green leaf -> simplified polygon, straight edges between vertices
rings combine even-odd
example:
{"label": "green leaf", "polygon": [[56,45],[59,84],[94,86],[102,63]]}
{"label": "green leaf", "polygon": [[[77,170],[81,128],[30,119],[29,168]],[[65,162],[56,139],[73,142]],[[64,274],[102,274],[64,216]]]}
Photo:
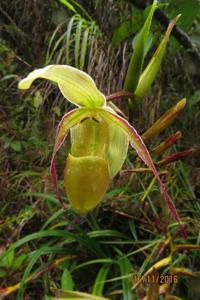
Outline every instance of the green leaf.
{"label": "green leaf", "polygon": [[[51,39],[50,40],[48,48],[48,51],[46,57],[46,64],[47,64],[53,60],[56,53],[61,46],[62,48],[62,43],[64,42],[66,35],[65,31],[60,37],[61,38],[59,38],[55,40],[56,32],[57,34],[58,30],[60,30],[62,24],[60,24],[56,29],[53,34]],[[54,44],[53,42],[54,40]]]}
{"label": "green leaf", "polygon": [[65,0],[60,0],[58,1],[65,5],[68,9],[75,13],[76,13],[76,11],[74,7],[69,1]]}
{"label": "green leaf", "polygon": [[189,112],[187,113],[193,113],[189,110],[195,109],[195,107],[192,107],[198,104],[199,102],[200,104],[200,89],[196,91],[195,92],[193,95],[192,94],[188,102],[188,106]]}
{"label": "green leaf", "polygon": [[[152,45],[153,39],[153,35],[151,31],[149,31],[148,37],[147,37],[144,50],[144,56],[146,56],[146,54],[147,54],[149,50]],[[134,50],[137,43],[138,38],[140,37],[140,34],[138,33],[133,40],[132,45],[132,46]]]}
{"label": "green leaf", "polygon": [[32,72],[24,79],[20,81],[18,87],[21,89],[28,89],[31,85],[34,80],[38,78],[42,78],[46,79],[51,80],[57,83],[64,97],[74,104],[78,106],[82,106],[94,108],[103,106],[105,103],[105,96],[97,89],[95,84],[93,80],[89,75],[84,72],[70,66],[66,65],[51,65],[44,68],[36,70]]}
{"label": "green leaf", "polygon": [[80,20],[77,25],[76,29],[75,40],[75,47],[74,51],[75,61],[75,65],[77,69],[79,66],[79,62],[78,58],[79,60],[80,48],[81,33],[82,25],[82,20]]}
{"label": "green leaf", "polygon": [[128,277],[126,276],[132,273],[132,269],[131,264],[128,258],[126,257],[124,257],[119,259],[119,265],[122,278],[123,297],[124,300],[133,300],[133,294],[131,288],[131,282],[130,282]]}
{"label": "green leaf", "polygon": [[20,141],[11,141],[10,146],[13,150],[17,152],[21,152],[21,150],[22,146]]}
{"label": "green leaf", "polygon": [[68,64],[70,60],[70,40],[72,33],[72,29],[74,24],[75,18],[75,17],[74,15],[68,23],[67,29],[66,40],[66,63]]}
{"label": "green leaf", "polygon": [[87,293],[75,291],[64,291],[60,289],[51,288],[52,292],[54,293],[56,297],[58,297],[62,299],[66,297],[66,299],[79,299],[96,300],[110,300],[107,298],[105,298],[97,296]]}
{"label": "green leaf", "polygon": [[55,106],[54,108],[53,106],[53,111],[55,112],[58,117],[60,117],[61,113],[60,107],[59,106]]}
{"label": "green leaf", "polygon": [[93,295],[102,296],[103,294],[104,287],[106,278],[107,278],[107,275],[110,267],[109,265],[105,265],[101,267],[97,275],[92,292]]}
{"label": "green leaf", "polygon": [[135,43],[135,47],[129,64],[125,80],[124,87],[125,90],[130,92],[134,92],[138,84],[140,76],[142,71],[144,60],[145,54],[145,50],[149,35],[149,32],[152,20],[153,15],[156,8],[157,2],[157,0],[154,0],[151,9],[147,18],[144,25],[138,35],[137,39]]}
{"label": "green leaf", "polygon": [[36,92],[33,98],[33,104],[36,109],[38,109],[41,105],[43,101],[43,99],[41,95],[40,91],[36,91]]}
{"label": "green leaf", "polygon": [[89,261],[87,261],[78,265],[77,265],[73,268],[73,272],[75,270],[77,270],[84,267],[95,264],[111,264],[115,262],[112,259],[108,258],[99,258],[101,259],[96,259]]}
{"label": "green leaf", "polygon": [[31,258],[28,264],[20,281],[19,290],[16,298],[17,300],[22,299],[24,289],[24,285],[26,282],[30,273],[38,258],[44,253],[49,250],[50,254],[51,253],[49,245],[46,244],[41,247],[41,248],[37,250]]}
{"label": "green leaf", "polygon": [[115,230],[111,230],[107,229],[108,230],[97,230],[89,232],[88,234],[91,238],[104,237],[114,237],[126,239],[129,238],[126,235],[119,231]]}
{"label": "green leaf", "polygon": [[89,28],[85,28],[87,29],[84,31],[82,42],[81,48],[80,61],[80,69],[84,69],[83,68],[85,64],[86,52],[88,44]]}
{"label": "green leaf", "polygon": [[199,15],[200,11],[200,4],[199,0],[189,0],[191,1],[185,0],[177,0],[175,1],[169,1],[167,8],[167,14],[169,14],[173,19],[177,14],[181,14],[182,17],[180,21],[179,27],[185,31],[188,32],[192,24]]}
{"label": "green leaf", "polygon": [[45,222],[41,228],[42,231],[44,229],[51,224],[54,220],[57,220],[60,215],[64,213],[64,209],[62,207],[61,209],[54,211],[56,212],[52,214],[51,217],[48,218],[46,222]]}
{"label": "green leaf", "polygon": [[[42,230],[44,231],[39,231],[35,233],[33,233],[22,238],[9,247],[5,252],[4,251],[0,257],[0,262],[2,263],[5,258],[6,260],[6,256],[8,256],[14,249],[18,248],[24,244],[28,242],[36,239],[40,239],[46,237],[51,237],[51,236],[59,238],[63,237],[65,238],[69,238],[70,241],[76,240],[81,243],[83,243],[85,247],[87,247],[87,243],[88,241],[88,245],[90,240],[87,235],[85,235],[83,240],[79,235],[75,235],[71,233],[64,230]],[[47,250],[51,250],[49,247]],[[86,242],[86,238],[88,239]],[[91,249],[92,248],[88,249],[91,250]],[[97,249],[94,250],[97,251]],[[95,245],[97,244],[96,242]]]}
{"label": "green leaf", "polygon": [[61,279],[61,288],[64,290],[73,290],[74,288],[74,282],[71,275],[70,271],[66,268],[65,269],[62,274]]}
{"label": "green leaf", "polygon": [[[80,14],[78,16],[80,15],[81,16],[91,21],[93,20],[90,16],[87,11],[79,2],[80,1],[71,0],[69,1],[73,3],[73,6],[74,10],[76,6],[76,12]],[[65,5],[65,2],[70,2],[66,0],[58,0]]]}
{"label": "green leaf", "polygon": [[45,59],[45,65],[47,65],[51,60],[52,54],[50,53],[52,46],[53,43],[57,33],[60,29],[62,25],[63,24],[59,24],[55,30],[54,30],[53,34],[52,34],[48,44],[47,53]]}
{"label": "green leaf", "polygon": [[0,258],[1,259],[3,260],[0,260],[0,267],[4,267],[8,268],[8,269],[12,267],[14,259],[15,253],[13,248],[11,251],[7,253],[5,252],[3,252],[3,254]]}
{"label": "green leaf", "polygon": [[27,254],[23,253],[18,257],[16,259],[15,257],[12,267],[13,270],[17,270],[22,264],[27,257]]}
{"label": "green leaf", "polygon": [[170,23],[165,34],[153,56],[145,69],[141,75],[136,89],[135,91],[136,99],[136,105],[138,105],[141,101],[141,100],[145,95],[148,91],[152,84],[160,68],[161,63],[163,58],[169,37],[172,30],[178,20],[180,16],[180,15],[170,22]]}
{"label": "green leaf", "polygon": [[[196,43],[196,46],[199,46],[193,38],[193,36],[190,31],[190,29],[194,23],[194,28],[198,29],[197,30],[197,38],[199,37],[199,33],[198,31],[199,25],[195,26],[195,19],[197,19],[197,20],[196,21],[198,25],[198,17],[200,13],[200,1],[198,0],[189,0],[191,1],[185,0],[178,0],[174,1],[169,1],[167,6],[166,9],[166,15],[172,17],[170,18],[174,18],[177,14],[181,14],[181,18],[179,22],[179,26],[183,31],[187,33],[189,32],[190,34],[190,38],[195,45]],[[175,52],[181,45],[174,37],[172,37],[170,50],[172,50],[170,54],[174,54]]]}

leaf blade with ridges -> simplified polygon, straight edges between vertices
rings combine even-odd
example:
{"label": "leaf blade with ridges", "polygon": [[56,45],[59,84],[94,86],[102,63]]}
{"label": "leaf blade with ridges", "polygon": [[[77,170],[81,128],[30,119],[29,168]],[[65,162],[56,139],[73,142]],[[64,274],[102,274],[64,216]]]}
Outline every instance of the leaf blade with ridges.
{"label": "leaf blade with ridges", "polygon": [[184,98],[177,103],[171,108],[162,115],[155,123],[142,134],[142,138],[146,141],[149,140],[161,132],[172,123],[172,122],[175,118],[184,108],[186,104],[186,99]]}

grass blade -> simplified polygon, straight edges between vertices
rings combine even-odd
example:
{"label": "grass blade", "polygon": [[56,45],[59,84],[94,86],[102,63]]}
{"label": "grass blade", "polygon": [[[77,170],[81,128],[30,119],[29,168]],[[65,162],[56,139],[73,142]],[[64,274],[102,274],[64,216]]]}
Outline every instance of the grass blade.
{"label": "grass blade", "polygon": [[109,265],[105,265],[101,267],[97,275],[92,292],[93,295],[102,296],[103,294],[104,287],[106,278],[107,278],[107,275],[110,267]]}
{"label": "grass blade", "polygon": [[123,297],[123,300],[133,300],[133,298],[131,288],[131,284],[129,280],[126,276],[132,273],[132,269],[131,264],[128,258],[126,257],[124,257],[119,259],[119,265],[122,278]]}
{"label": "grass blade", "polygon": [[61,279],[61,288],[64,290],[72,290],[73,292],[74,288],[74,282],[70,271],[66,268],[65,269],[62,274]]}
{"label": "grass blade", "polygon": [[84,31],[83,36],[81,48],[80,61],[80,69],[83,69],[85,64],[86,53],[88,40],[89,30],[89,28],[88,28]]}
{"label": "grass blade", "polygon": [[75,16],[73,16],[69,22],[68,24],[66,36],[66,64],[70,64],[70,42],[72,29],[73,23],[74,25]]}
{"label": "grass blade", "polygon": [[75,47],[74,51],[75,61],[75,67],[78,68],[79,68],[79,63],[80,47],[81,34],[82,28],[82,22],[84,21],[80,20],[77,25],[75,37]]}
{"label": "grass blade", "polygon": [[109,300],[109,299],[97,296],[87,293],[75,291],[64,291],[60,289],[51,288],[52,291],[56,296],[55,300],[56,299],[79,299],[96,300]]}

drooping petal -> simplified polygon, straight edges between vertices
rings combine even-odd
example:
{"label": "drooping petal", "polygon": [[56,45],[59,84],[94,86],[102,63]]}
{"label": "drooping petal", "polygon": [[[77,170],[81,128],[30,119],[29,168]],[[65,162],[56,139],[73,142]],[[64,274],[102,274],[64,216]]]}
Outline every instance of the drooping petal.
{"label": "drooping petal", "polygon": [[[130,125],[128,121],[112,112],[105,109],[103,111],[101,108],[101,112],[104,117],[108,122],[112,122],[115,126],[122,129],[129,139],[132,146],[136,151],[145,164],[150,168],[157,179],[159,183],[161,191],[171,211],[172,215],[176,221],[180,224],[180,218],[174,205],[169,195],[168,194],[166,187],[161,180],[159,174],[156,169],[154,164],[148,151],[142,139],[133,126]],[[185,237],[186,235],[183,226],[182,227],[182,233]]]}
{"label": "drooping petal", "polygon": [[55,161],[55,157],[57,152],[60,148],[64,142],[67,135],[69,131],[69,129],[76,125],[76,124],[80,122],[85,118],[90,116],[91,114],[89,109],[83,108],[79,108],[81,109],[75,109],[65,114],[62,119],[58,126],[53,153],[52,155],[51,162],[50,172],[53,184],[54,184],[59,200],[61,198],[58,190],[57,183],[57,177]]}
{"label": "drooping petal", "polygon": [[78,106],[93,107],[100,107],[104,105],[106,101],[104,96],[97,88],[92,78],[88,74],[73,67],[66,65],[50,65],[42,69],[38,69],[32,72],[25,78],[19,82],[19,89],[28,89],[31,85],[34,80],[38,78],[42,78],[53,81],[57,83],[64,97],[69,101],[74,104]]}

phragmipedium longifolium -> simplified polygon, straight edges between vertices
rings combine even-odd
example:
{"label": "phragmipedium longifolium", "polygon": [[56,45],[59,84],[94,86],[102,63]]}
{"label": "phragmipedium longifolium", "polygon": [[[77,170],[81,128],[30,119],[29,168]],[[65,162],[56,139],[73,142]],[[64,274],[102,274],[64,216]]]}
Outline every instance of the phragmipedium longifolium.
{"label": "phragmipedium longifolium", "polygon": [[[54,185],[59,199],[61,200],[60,192],[57,186],[57,177],[55,159],[56,154],[64,142],[67,135],[70,133],[71,143],[71,148],[67,156],[64,171],[64,183],[67,196],[73,209],[80,213],[86,213],[94,208],[103,198],[109,186],[110,181],[120,170],[126,158],[129,144],[133,147],[141,159],[148,167],[157,179],[162,193],[168,205],[175,220],[180,224],[180,219],[165,186],[161,180],[149,153],[141,137],[130,123],[109,106],[104,95],[98,90],[92,78],[86,73],[78,69],[68,65],[50,65],[43,68],[33,71],[24,79],[19,82],[19,89],[28,89],[36,78],[43,78],[57,83],[61,92],[66,99],[78,107],[66,113],[58,125],[52,157],[50,170],[52,181]],[[154,0],[145,23],[140,31],[136,42],[135,49],[132,55],[125,80],[124,88],[127,93],[134,93],[135,101],[135,105],[138,105],[151,86],[159,70],[169,37],[171,31],[178,20],[179,16],[174,19],[169,25],[157,49],[148,64],[143,70],[144,61],[152,17],[157,6],[157,1]],[[131,112],[134,104],[129,107]],[[161,126],[159,122],[157,127]]]}
{"label": "phragmipedium longifolium", "polygon": [[58,194],[57,179],[55,160],[56,154],[64,142],[69,132],[71,136],[71,148],[68,154],[64,171],[64,180],[66,193],[72,207],[80,213],[86,213],[95,207],[102,199],[109,185],[110,180],[119,172],[126,157],[129,143],[133,147],[141,159],[146,164],[156,177],[159,183],[161,191],[168,204],[175,219],[180,222],[179,218],[172,200],[168,194],[165,186],[162,182],[149,153],[142,139],[133,126],[124,118],[119,115],[107,105],[105,96],[98,90],[94,82],[90,76],[84,72],[67,65],[51,65],[44,68],[33,71],[24,79],[19,82],[19,89],[28,89],[36,78],[44,78],[53,81],[57,83],[63,96],[69,101],[75,104],[77,108],[67,112],[59,123],[55,139],[55,143],[51,161],[50,171],[52,180]]}

